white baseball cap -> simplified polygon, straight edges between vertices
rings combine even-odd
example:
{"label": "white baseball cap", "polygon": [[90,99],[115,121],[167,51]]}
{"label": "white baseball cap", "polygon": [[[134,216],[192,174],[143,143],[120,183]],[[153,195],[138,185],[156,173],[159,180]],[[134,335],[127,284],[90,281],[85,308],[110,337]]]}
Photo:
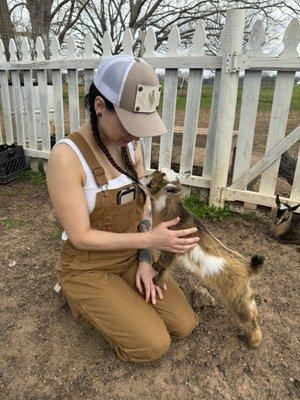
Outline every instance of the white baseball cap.
{"label": "white baseball cap", "polygon": [[99,65],[93,81],[97,89],[110,101],[114,104],[114,108],[122,124],[127,131],[134,136],[141,137],[149,137],[161,135],[168,131],[156,110],[159,104],[161,89],[158,77],[153,67],[142,59],[137,57],[126,55],[115,55],[102,58]]}

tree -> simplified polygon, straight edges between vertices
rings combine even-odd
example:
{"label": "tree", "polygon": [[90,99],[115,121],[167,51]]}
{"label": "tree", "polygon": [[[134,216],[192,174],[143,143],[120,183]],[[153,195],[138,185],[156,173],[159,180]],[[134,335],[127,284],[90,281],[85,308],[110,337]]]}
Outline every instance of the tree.
{"label": "tree", "polygon": [[[61,45],[69,34],[74,35],[79,47],[83,48],[83,37],[87,31],[91,32],[94,39],[97,54],[102,55],[102,39],[105,31],[108,31],[113,41],[112,54],[119,54],[122,50],[122,38],[126,28],[130,26],[134,39],[133,52],[137,55],[142,55],[142,45],[147,27],[151,26],[155,30],[157,41],[156,48],[163,52],[172,25],[176,23],[180,30],[183,50],[189,46],[196,26],[200,19],[204,21],[208,38],[206,47],[209,54],[213,54],[218,50],[220,33],[225,21],[226,8],[241,8],[247,10],[245,36],[247,41],[253,21],[259,18],[265,20],[267,39],[269,41],[281,35],[278,28],[281,24],[286,26],[286,20],[300,15],[300,0],[244,0],[240,1],[230,0],[179,0],[171,2],[164,0],[30,0],[23,1],[13,0],[8,2],[0,0],[1,12],[0,36],[4,40],[6,51],[8,47],[8,39],[16,33],[29,36],[35,41],[37,36],[42,36],[45,47],[45,57],[49,59],[49,41],[54,34],[58,36]],[[23,14],[24,9],[27,13],[28,17]]]}
{"label": "tree", "polygon": [[[51,34],[53,34],[52,29],[58,35],[60,43],[62,43],[66,34],[77,22],[81,14],[89,0],[77,2],[77,0],[26,0],[26,2],[14,1],[8,2],[1,0],[0,4],[1,8],[1,18],[0,35],[4,42],[7,55],[8,57],[8,42],[10,37],[24,35],[29,37],[35,42],[37,36],[41,36],[43,40],[45,48],[45,58],[49,59],[50,54],[49,47]],[[20,12],[22,16],[14,25],[12,15]],[[24,8],[28,11],[29,19],[23,16]]]}
{"label": "tree", "polygon": [[8,5],[6,0],[0,0],[0,11],[1,9],[0,16],[0,36],[3,42],[5,50],[6,57],[8,60],[9,54],[8,48],[9,46],[9,38],[15,36],[15,31],[14,26],[10,18],[10,13]]}
{"label": "tree", "polygon": [[[282,1],[274,0],[249,0],[239,1],[205,0],[199,1],[179,0],[172,2],[165,0],[114,0],[101,1],[95,0],[89,2],[80,17],[80,24],[75,25],[73,30],[80,43],[85,32],[90,31],[93,36],[98,53],[102,54],[101,39],[105,31],[109,32],[114,43],[113,54],[121,53],[122,45],[121,41],[126,27],[130,27],[133,35],[138,31],[139,35],[135,40],[133,48],[134,53],[141,42],[147,27],[152,26],[155,30],[157,41],[156,49],[163,50],[171,28],[174,23],[178,25],[181,34],[182,44],[184,48],[189,46],[197,23],[201,19],[205,22],[206,32],[209,39],[207,47],[208,53],[215,53],[219,45],[218,39],[225,20],[225,15],[227,8],[241,8],[247,10],[245,36],[247,40],[253,20],[260,18],[266,20],[267,37],[270,41],[278,35],[278,23],[285,24],[287,16],[300,16],[299,0]],[[283,20],[278,20],[278,16],[273,14],[280,12]],[[274,32],[274,23],[276,23],[276,29]]]}

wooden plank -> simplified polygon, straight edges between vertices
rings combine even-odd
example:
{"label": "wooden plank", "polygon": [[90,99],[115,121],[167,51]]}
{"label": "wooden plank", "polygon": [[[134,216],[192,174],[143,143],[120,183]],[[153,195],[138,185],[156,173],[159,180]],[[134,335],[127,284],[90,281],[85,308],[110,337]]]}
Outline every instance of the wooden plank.
{"label": "wooden plank", "polygon": [[37,149],[37,142],[35,122],[35,118],[33,98],[32,70],[31,72],[27,70],[25,71],[24,72],[24,78],[25,100],[25,104],[27,124],[27,128],[28,130],[27,135],[29,142],[29,146],[33,149]]}
{"label": "wooden plank", "polygon": [[[191,68],[196,69],[214,69],[221,68],[222,62],[222,57],[218,56],[209,56],[205,55],[197,57],[191,56],[180,57],[176,56],[165,56],[157,57],[156,55],[152,57],[143,57],[144,60],[156,69],[187,69]],[[96,69],[98,66],[101,59],[92,57],[94,58],[78,59],[44,60],[38,62],[34,61],[18,62],[0,62],[0,71],[31,69]]]}
{"label": "wooden plank", "polygon": [[[295,72],[278,72],[276,80],[271,114],[266,147],[266,154],[284,137],[288,118],[290,105],[294,83],[295,77]],[[262,194],[273,195],[275,190],[280,161],[279,158],[268,170],[263,173],[261,179],[259,192]]]}
{"label": "wooden plank", "polygon": [[296,71],[300,71],[299,57],[294,57],[287,59],[279,59],[276,57],[251,57],[248,61],[248,65],[246,68],[247,70],[260,71],[291,71],[289,72]]}
{"label": "wooden plank", "polygon": [[50,140],[50,134],[49,113],[48,92],[46,71],[39,70],[37,71],[38,83],[39,104],[40,116],[40,124],[42,143],[42,150],[50,151],[51,147]]}
{"label": "wooden plank", "polygon": [[[195,69],[189,69],[189,70],[186,105],[185,110],[184,130],[182,138],[182,149],[180,165],[180,173],[183,175],[191,175],[193,168],[193,159],[196,143],[196,138],[198,121],[203,81],[203,70]],[[204,53],[204,46],[206,37],[204,25],[202,20],[200,20],[196,27],[192,40],[193,46],[189,53],[190,56],[201,57]],[[182,185],[183,195],[190,196],[191,186]]]}
{"label": "wooden plank", "polygon": [[3,144],[5,141],[4,135],[2,131],[2,127],[0,122],[0,144]]}
{"label": "wooden plank", "polygon": [[[93,68],[92,70],[88,69],[85,69],[84,72],[84,95],[88,93],[91,85],[93,82],[94,72]],[[85,117],[87,121],[89,118],[89,112],[85,107]]]}
{"label": "wooden plank", "polygon": [[192,172],[193,164],[193,157],[195,150],[195,145],[197,128],[201,97],[203,77],[203,71],[190,69],[189,73],[187,95],[185,112],[184,127],[183,135],[182,140],[182,147],[180,163],[180,173]]}
{"label": "wooden plank", "polygon": [[173,141],[173,133],[175,118],[177,93],[178,73],[178,69],[167,69],[165,72],[164,87],[163,100],[162,119],[167,129],[167,133],[161,136],[161,140],[159,160],[159,169],[164,167],[169,168],[171,164],[171,160]]}
{"label": "wooden plank", "polygon": [[4,115],[5,137],[6,143],[11,145],[14,141],[13,132],[12,120],[11,115],[11,109],[9,92],[8,81],[8,77],[6,72],[4,71],[0,71],[0,81],[1,95],[3,111]]}
{"label": "wooden plank", "polygon": [[[270,195],[266,195],[259,193],[246,190],[235,189],[231,188],[225,188],[222,193],[222,197],[223,201],[241,201],[249,203],[258,204],[275,208],[276,206],[275,196]],[[280,197],[282,202],[287,202],[293,206],[299,203],[299,199],[292,198],[286,198]],[[298,207],[297,213],[300,213],[300,209]]]}
{"label": "wooden plank", "polygon": [[25,156],[30,157],[31,157],[48,160],[50,155],[50,151],[40,150],[28,148],[24,147],[24,152]]}
{"label": "wooden plank", "polygon": [[77,70],[75,69],[69,69],[68,72],[68,98],[69,104],[70,126],[70,130],[71,132],[79,128],[79,103],[78,82],[78,77]]}
{"label": "wooden plank", "polygon": [[11,71],[12,85],[12,91],[14,106],[14,112],[15,118],[17,143],[25,148],[25,133],[24,120],[23,111],[24,107],[23,102],[23,95],[20,82],[19,71]]}
{"label": "wooden plank", "polygon": [[296,167],[295,172],[293,183],[290,196],[292,196],[290,197],[299,201],[300,199],[300,147],[299,147],[297,163]]}
{"label": "wooden plank", "polygon": [[[222,67],[220,85],[218,111],[216,126],[216,135],[213,158],[212,166],[211,187],[209,200],[209,204],[215,206],[222,207],[223,205],[221,198],[221,189],[226,187],[230,161],[232,134],[234,123],[237,96],[239,76],[239,72],[229,73],[226,72],[226,57],[224,57]],[[223,54],[231,53],[235,52],[240,53],[242,49],[243,38],[245,19],[245,11],[240,9],[232,9],[226,11],[226,26],[224,34],[223,47]]]}
{"label": "wooden plank", "polygon": [[[35,118],[33,98],[33,88],[32,71],[28,70],[23,71],[24,81],[25,103],[26,114],[27,128],[27,135],[29,143],[29,147],[34,150],[37,149],[37,138],[36,133]],[[30,160],[30,166],[34,171],[38,171],[38,164],[37,160]]]}
{"label": "wooden plank", "polygon": [[[191,68],[196,69],[220,69],[222,65],[222,56],[207,56],[206,55],[199,57],[180,57],[176,56],[172,57],[157,56],[151,57],[143,57],[143,59],[155,68],[160,69],[173,69],[187,69]],[[46,60],[36,63],[35,61],[27,62],[0,62],[0,71],[4,71],[30,69],[83,69],[96,69],[99,63],[99,59],[92,58],[88,59],[78,59]],[[266,70],[269,71],[300,71],[299,57],[292,57],[288,59],[279,59],[276,57],[250,57],[243,69],[247,70],[260,71]]]}
{"label": "wooden plank", "polygon": [[263,158],[248,171],[242,174],[237,180],[233,182],[230,188],[235,189],[241,189],[245,188],[248,184],[250,182],[263,172],[278,160],[280,161],[280,156],[294,144],[300,139],[300,126],[292,131],[289,135],[284,138],[266,153]]}
{"label": "wooden plank", "polygon": [[61,70],[53,70],[52,73],[53,90],[54,112],[55,130],[56,142],[65,137],[64,120],[63,96],[63,90]]}
{"label": "wooden plank", "polygon": [[150,169],[151,161],[151,153],[152,141],[152,137],[148,137],[150,138],[140,138],[140,142],[141,144],[143,157],[144,167],[146,169]]}
{"label": "wooden plank", "polygon": [[233,181],[237,180],[240,176],[250,168],[251,159],[253,144],[259,96],[261,80],[261,72],[246,71],[244,78],[242,99],[238,134],[237,141],[236,155],[235,159],[233,175]]}
{"label": "wooden plank", "polygon": [[220,86],[221,70],[215,70],[215,76],[213,88],[211,108],[209,123],[207,134],[206,150],[205,153],[204,160],[203,177],[211,177],[213,157],[215,143],[216,129],[216,123],[218,110]]}

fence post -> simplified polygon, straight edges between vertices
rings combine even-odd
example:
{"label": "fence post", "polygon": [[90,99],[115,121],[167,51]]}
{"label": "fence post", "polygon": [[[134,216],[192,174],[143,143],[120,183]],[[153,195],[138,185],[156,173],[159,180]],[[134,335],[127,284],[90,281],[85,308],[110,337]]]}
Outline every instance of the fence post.
{"label": "fence post", "polygon": [[213,155],[211,183],[210,191],[209,204],[214,206],[223,207],[224,203],[223,199],[221,198],[222,190],[226,187],[230,161],[231,145],[233,133],[235,114],[239,75],[239,70],[233,70],[233,72],[226,72],[229,62],[231,61],[230,56],[234,53],[238,55],[241,54],[243,41],[245,18],[245,10],[233,9],[226,12],[226,22],[222,44],[223,47],[222,52],[223,57],[222,62],[222,67],[220,80],[219,101],[216,124],[216,128],[215,145]]}

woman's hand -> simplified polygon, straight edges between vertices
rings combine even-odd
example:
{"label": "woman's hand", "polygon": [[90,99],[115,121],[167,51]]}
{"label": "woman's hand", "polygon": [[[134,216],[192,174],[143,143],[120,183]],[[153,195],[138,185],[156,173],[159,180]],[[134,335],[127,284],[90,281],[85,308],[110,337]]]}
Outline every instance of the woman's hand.
{"label": "woman's hand", "polygon": [[[152,304],[156,304],[156,291],[159,298],[163,299],[162,289],[158,286],[154,285],[153,280],[152,280],[158,273],[149,263],[145,262],[139,262],[139,264],[135,276],[135,282],[136,286],[141,294],[143,290],[142,287],[142,283],[145,289],[145,299],[147,303],[151,297]],[[166,284],[164,284],[164,289],[167,290]]]}
{"label": "woman's hand", "polygon": [[197,246],[199,240],[198,236],[187,238],[181,238],[181,236],[185,236],[197,232],[197,228],[195,227],[186,229],[176,230],[169,230],[168,228],[175,225],[179,222],[180,218],[179,217],[175,218],[175,219],[158,224],[156,227],[147,232],[150,244],[148,248],[153,248],[166,251],[177,253],[184,253],[196,246]]}

